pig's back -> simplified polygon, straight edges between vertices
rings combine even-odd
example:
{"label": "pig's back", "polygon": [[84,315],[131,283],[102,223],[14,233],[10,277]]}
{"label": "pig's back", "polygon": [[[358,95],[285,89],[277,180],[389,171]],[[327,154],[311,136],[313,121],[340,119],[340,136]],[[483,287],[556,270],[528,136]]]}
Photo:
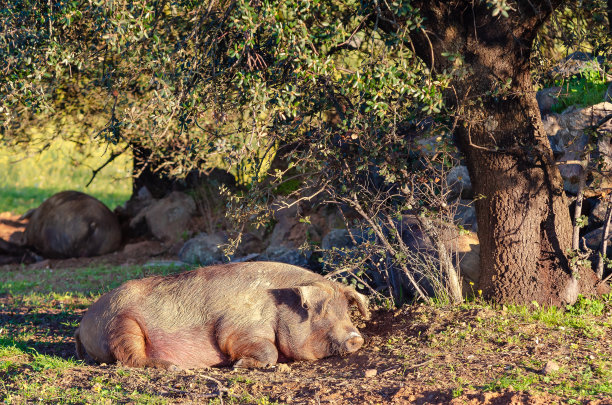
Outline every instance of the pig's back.
{"label": "pig's back", "polygon": [[150,324],[168,331],[205,325],[223,319],[228,322],[234,321],[244,323],[272,322],[275,315],[275,301],[269,290],[292,288],[302,284],[324,280],[322,276],[292,265],[273,262],[249,262],[212,266],[198,269],[193,271],[165,277],[157,277],[141,280],[146,287],[138,286],[138,294],[142,296],[135,304],[136,308],[146,308],[142,313],[146,324]]}

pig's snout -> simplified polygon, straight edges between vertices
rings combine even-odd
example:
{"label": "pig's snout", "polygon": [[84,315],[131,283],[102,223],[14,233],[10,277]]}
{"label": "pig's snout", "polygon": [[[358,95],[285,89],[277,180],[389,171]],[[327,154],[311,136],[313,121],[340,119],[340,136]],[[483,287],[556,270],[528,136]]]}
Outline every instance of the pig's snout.
{"label": "pig's snout", "polygon": [[350,332],[347,337],[341,345],[340,352],[343,354],[349,354],[354,352],[361,348],[364,342],[363,337],[359,333],[355,332]]}

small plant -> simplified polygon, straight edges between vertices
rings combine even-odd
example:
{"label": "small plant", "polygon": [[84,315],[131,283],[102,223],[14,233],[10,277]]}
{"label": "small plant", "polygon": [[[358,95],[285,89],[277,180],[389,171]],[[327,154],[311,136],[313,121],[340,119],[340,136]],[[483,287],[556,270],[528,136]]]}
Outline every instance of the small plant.
{"label": "small plant", "polygon": [[605,303],[600,300],[587,298],[581,295],[580,295],[575,303],[571,305],[566,306],[567,311],[572,315],[576,316],[580,316],[588,314],[595,316],[600,316],[603,312],[605,308]]}
{"label": "small plant", "polygon": [[559,81],[555,84],[563,88],[557,103],[552,108],[552,112],[560,113],[568,107],[574,105],[584,107],[596,104],[602,101],[607,88],[606,79],[604,74],[595,69],[589,69],[582,72],[581,76],[573,76],[568,80]]}

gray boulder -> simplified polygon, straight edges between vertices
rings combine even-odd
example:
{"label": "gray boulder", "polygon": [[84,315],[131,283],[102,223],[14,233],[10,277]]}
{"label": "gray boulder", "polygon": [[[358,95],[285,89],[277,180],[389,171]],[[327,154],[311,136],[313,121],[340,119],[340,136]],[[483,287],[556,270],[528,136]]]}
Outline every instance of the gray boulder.
{"label": "gray boulder", "polygon": [[[570,107],[561,114],[551,114],[543,120],[544,128],[551,141],[551,146],[561,150],[558,157],[559,169],[563,178],[566,191],[571,194],[576,194],[578,190],[579,179],[583,172],[582,165],[575,163],[584,159],[585,149],[589,141],[589,137],[584,130],[595,124],[608,114],[612,113],[612,103],[605,103],[583,108]],[[612,134],[612,120],[608,122],[599,128],[600,133],[609,135],[600,136],[596,146],[596,150],[609,170],[612,166],[612,146],[609,141]],[[598,187],[607,187],[612,186],[612,179],[607,176],[595,176],[594,184]]]}
{"label": "gray boulder", "polygon": [[367,240],[372,240],[374,239],[373,235],[369,237],[367,236],[368,230],[351,229],[350,231],[346,229],[333,229],[324,236],[320,247],[325,250],[352,248],[356,246],[353,240],[358,244],[362,244]]}
{"label": "gray boulder", "polygon": [[562,87],[552,87],[539,90],[536,94],[536,100],[537,100],[541,115],[544,116],[551,113],[553,107],[558,101],[559,96],[562,90]]}
{"label": "gray boulder", "polygon": [[467,167],[459,165],[452,168],[447,175],[446,180],[447,185],[450,189],[449,199],[464,198],[473,198],[473,191],[471,182]]}
{"label": "gray boulder", "polygon": [[286,247],[288,246],[269,246],[265,253],[259,257],[258,261],[271,261],[285,263],[308,268],[312,254],[312,252],[308,250],[302,250]]}
{"label": "gray boulder", "polygon": [[174,191],[167,196],[148,205],[141,210],[130,222],[130,226],[135,227],[138,223],[144,219],[151,234],[158,239],[170,243],[174,243],[180,240],[184,233],[192,217],[196,212],[196,206],[192,197],[182,192]]}
{"label": "gray boulder", "polygon": [[472,200],[460,200],[454,215],[454,220],[458,225],[462,225],[466,229],[473,232],[477,232],[478,228],[476,214],[474,205]]}
{"label": "gray boulder", "polygon": [[274,212],[273,215],[275,220],[277,221],[270,236],[269,243],[270,246],[284,246],[293,249],[295,249],[303,244],[307,236],[307,224],[303,222],[300,222],[299,217],[297,204],[295,204],[290,207],[281,207],[277,208],[273,207]]}
{"label": "gray boulder", "polygon": [[594,224],[600,224],[604,222],[607,209],[607,202],[604,200],[598,200],[595,204],[589,215],[589,225]]}
{"label": "gray boulder", "polygon": [[[603,227],[594,230],[586,234],[583,238],[585,243],[587,247],[595,252],[599,251],[600,246],[603,233]],[[612,257],[612,230],[609,231],[607,248],[606,250],[606,254],[608,257]]]}
{"label": "gray boulder", "polygon": [[588,70],[589,71],[594,70],[600,72],[601,74],[605,74],[605,70],[602,66],[605,62],[603,56],[593,57],[592,53],[578,51],[569,55],[561,61],[553,68],[549,74],[550,77],[555,78],[569,78],[573,76],[579,75]]}
{"label": "gray boulder", "polygon": [[202,233],[189,240],[183,245],[178,254],[179,259],[186,263],[196,264],[204,266],[227,261],[223,253],[222,247],[228,240],[225,234],[221,234],[219,233],[210,235],[206,233]]}

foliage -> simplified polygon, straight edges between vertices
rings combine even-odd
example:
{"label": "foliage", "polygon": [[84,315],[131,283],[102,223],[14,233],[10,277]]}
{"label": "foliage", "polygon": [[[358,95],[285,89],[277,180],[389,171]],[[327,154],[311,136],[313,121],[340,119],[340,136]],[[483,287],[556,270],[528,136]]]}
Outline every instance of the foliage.
{"label": "foliage", "polygon": [[[415,55],[413,36],[426,33],[427,25],[411,1],[388,2],[347,0],[248,0],[194,1],[61,0],[50,3],[22,0],[5,3],[0,18],[0,73],[0,122],[2,141],[13,145],[30,138],[23,128],[33,121],[48,120],[56,122],[66,113],[117,154],[125,144],[152,152],[144,164],[177,178],[210,165],[223,166],[239,176],[249,192],[231,195],[228,211],[237,223],[269,224],[270,204],[275,197],[281,204],[330,202],[355,215],[359,226],[375,233],[376,245],[367,255],[369,264],[386,276],[396,267],[408,274],[407,244],[393,235],[398,219],[407,214],[429,219],[434,240],[440,236],[439,224],[452,220],[452,203],[445,200],[444,175],[457,160],[449,135],[458,118],[444,108],[443,95],[453,79],[465,73],[462,55],[444,54],[450,60],[449,69],[435,72]],[[562,34],[567,27],[584,27],[584,21],[600,12],[602,1],[591,1],[582,8],[569,6],[561,11],[540,37],[536,61],[547,59],[547,50],[569,43]],[[481,1],[479,6],[500,20],[517,7],[512,0]],[[588,36],[593,53],[606,43],[599,34],[593,39],[580,29],[580,40]],[[386,293],[401,297],[390,281]],[[430,280],[444,289],[449,284]],[[409,282],[418,291],[419,280]]]}
{"label": "foliage", "polygon": [[551,68],[563,58],[575,52],[587,52],[595,56],[607,57],[612,46],[612,38],[609,34],[611,22],[607,20],[607,2],[602,0],[583,0],[579,1],[567,1],[555,11],[551,18],[540,31],[534,46],[533,61],[532,65],[537,79],[550,86],[554,78],[548,75]]}

